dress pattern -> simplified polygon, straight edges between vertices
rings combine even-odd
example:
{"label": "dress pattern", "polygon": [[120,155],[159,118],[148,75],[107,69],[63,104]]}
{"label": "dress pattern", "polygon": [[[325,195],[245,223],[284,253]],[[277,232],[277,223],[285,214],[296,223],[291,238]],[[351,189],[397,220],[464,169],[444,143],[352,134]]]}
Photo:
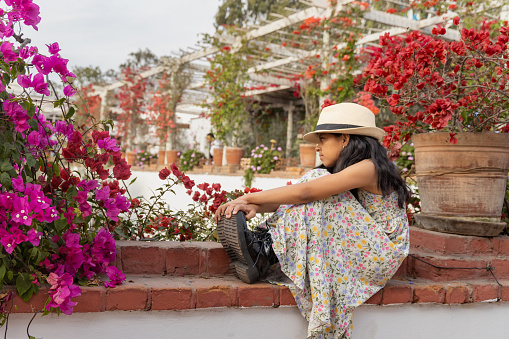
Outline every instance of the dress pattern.
{"label": "dress pattern", "polygon": [[[359,201],[349,191],[320,200],[298,205],[281,205],[271,216],[267,222],[273,241],[272,246],[279,260],[281,271],[292,281],[288,285],[303,316],[309,321],[308,338],[349,338],[353,325],[352,311],[382,288],[393,275],[408,254],[409,244],[409,233],[408,222],[405,210],[398,207],[396,192],[384,197],[359,189]],[[304,182],[329,174],[325,169],[313,169],[305,174],[298,182]]]}

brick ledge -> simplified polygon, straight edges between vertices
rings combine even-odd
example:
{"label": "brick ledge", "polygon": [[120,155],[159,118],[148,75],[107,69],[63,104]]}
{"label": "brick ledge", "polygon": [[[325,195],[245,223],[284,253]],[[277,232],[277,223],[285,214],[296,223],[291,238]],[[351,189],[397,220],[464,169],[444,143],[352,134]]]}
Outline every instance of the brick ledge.
{"label": "brick ledge", "polygon": [[[288,288],[261,282],[250,285],[244,283],[232,276],[207,278],[191,276],[178,277],[171,276],[130,275],[123,284],[112,289],[99,286],[82,288],[82,295],[74,300],[79,303],[74,307],[74,312],[99,312],[121,310],[184,310],[223,307],[274,307],[295,305],[295,301]],[[443,304],[461,304],[481,302],[502,302],[509,301],[509,281],[501,281],[502,287],[498,286],[493,280],[477,280],[457,282],[436,282],[421,280],[393,280],[365,303],[371,305],[420,304],[430,303]],[[13,313],[31,313],[42,308],[48,297],[47,288],[42,288],[38,295],[34,296],[29,304],[23,302],[16,296],[14,300],[17,309],[13,308]]]}

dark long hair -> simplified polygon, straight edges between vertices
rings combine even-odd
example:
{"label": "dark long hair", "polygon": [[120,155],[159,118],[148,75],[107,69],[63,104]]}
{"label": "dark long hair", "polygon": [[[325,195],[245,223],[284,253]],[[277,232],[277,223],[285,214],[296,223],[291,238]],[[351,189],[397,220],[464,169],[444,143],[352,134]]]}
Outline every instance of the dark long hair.
{"label": "dark long hair", "polygon": [[[410,192],[405,182],[398,172],[396,165],[389,160],[386,149],[373,137],[350,134],[350,139],[346,147],[342,150],[341,155],[335,165],[330,167],[319,166],[328,170],[331,174],[336,173],[354,164],[366,159],[371,159],[375,166],[377,172],[378,178],[377,186],[382,192],[384,196],[388,195],[396,190],[398,197],[398,204],[401,209],[410,198]],[[357,188],[351,191],[354,196],[358,198]],[[333,134],[338,137],[342,134]]]}

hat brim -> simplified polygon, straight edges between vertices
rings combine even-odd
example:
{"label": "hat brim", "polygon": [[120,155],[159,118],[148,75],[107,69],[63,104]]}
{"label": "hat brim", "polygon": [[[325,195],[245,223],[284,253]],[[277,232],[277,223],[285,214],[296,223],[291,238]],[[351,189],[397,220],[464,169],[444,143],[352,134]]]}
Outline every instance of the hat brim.
{"label": "hat brim", "polygon": [[370,136],[380,141],[385,135],[385,130],[375,127],[360,127],[358,128],[351,128],[331,130],[318,130],[305,134],[303,137],[304,140],[311,143],[318,144],[320,140],[318,134],[323,133],[331,133],[350,134]]}

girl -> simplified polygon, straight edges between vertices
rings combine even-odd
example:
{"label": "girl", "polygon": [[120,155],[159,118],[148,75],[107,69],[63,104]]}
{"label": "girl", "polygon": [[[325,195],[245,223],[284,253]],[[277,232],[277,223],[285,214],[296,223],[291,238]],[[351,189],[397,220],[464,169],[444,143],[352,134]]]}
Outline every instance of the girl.
{"label": "girl", "polygon": [[[282,271],[291,281],[289,286],[301,312],[309,322],[308,337],[319,338],[349,338],[352,327],[352,313],[354,308],[363,303],[384,286],[396,271],[408,253],[409,235],[405,204],[409,197],[408,189],[393,163],[388,159],[386,151],[378,141],[385,133],[375,125],[375,117],[368,108],[352,103],[342,103],[324,108],[321,113],[315,131],[304,135],[304,140],[315,143],[322,165],[306,173],[296,184],[246,195],[220,206],[215,215],[220,239],[232,260],[231,266],[238,277],[248,283],[252,283],[265,273],[270,265],[278,261]],[[247,229],[245,219],[249,220],[257,213],[274,212],[263,226],[259,226],[254,232]]]}

